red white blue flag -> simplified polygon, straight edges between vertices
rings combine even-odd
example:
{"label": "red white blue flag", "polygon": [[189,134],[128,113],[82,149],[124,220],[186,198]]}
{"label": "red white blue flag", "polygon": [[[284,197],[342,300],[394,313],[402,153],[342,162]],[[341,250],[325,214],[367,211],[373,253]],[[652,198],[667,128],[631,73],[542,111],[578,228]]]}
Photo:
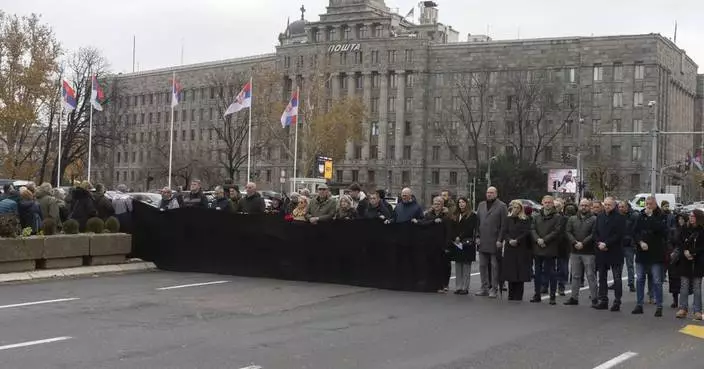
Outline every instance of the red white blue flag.
{"label": "red white blue flag", "polygon": [[103,91],[98,81],[97,76],[92,76],[91,101],[90,101],[93,108],[99,111],[103,110],[102,106],[100,102],[104,100],[105,96]]}
{"label": "red white blue flag", "polygon": [[245,108],[251,108],[252,98],[252,85],[251,81],[246,83],[235,99],[225,112],[224,115],[226,117],[231,114],[238,112]]}
{"label": "red white blue flag", "polygon": [[298,114],[299,98],[298,91],[295,91],[292,96],[290,101],[286,108],[281,117],[281,123],[283,128],[289,127],[297,123]]}
{"label": "red white blue flag", "polygon": [[77,102],[76,93],[74,89],[67,81],[63,80],[62,83],[62,102],[67,111],[71,111],[75,110],[77,106]]}

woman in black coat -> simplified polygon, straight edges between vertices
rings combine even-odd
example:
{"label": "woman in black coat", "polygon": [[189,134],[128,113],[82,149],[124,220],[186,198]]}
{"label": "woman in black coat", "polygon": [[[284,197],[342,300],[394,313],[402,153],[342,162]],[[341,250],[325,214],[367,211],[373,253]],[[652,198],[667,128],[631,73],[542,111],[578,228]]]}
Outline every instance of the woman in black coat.
{"label": "woman in black coat", "polygon": [[460,197],[457,202],[457,206],[452,218],[451,229],[451,239],[453,242],[450,253],[451,259],[455,261],[456,273],[456,278],[455,282],[456,288],[455,294],[462,295],[467,295],[469,290],[471,274],[471,267],[476,258],[476,247],[475,243],[478,220],[476,213],[474,213],[466,197]]}
{"label": "woman in black coat", "polygon": [[530,240],[531,219],[525,214],[522,203],[517,200],[513,200],[509,206],[509,214],[505,224],[503,238],[505,242],[502,252],[502,267],[500,280],[508,282],[508,299],[514,301],[520,301],[523,299],[524,287],[524,283],[530,281],[531,277],[531,250],[532,246]]}
{"label": "woman in black coat", "polygon": [[[687,224],[687,216],[683,214],[677,214],[675,222],[675,227],[671,229],[668,238],[668,255],[670,255],[667,268],[669,292],[673,298],[673,303],[671,304],[671,308],[677,308],[678,306],[681,283],[681,272],[682,266],[680,262],[680,246],[682,242],[687,236],[688,231]],[[676,255],[674,258],[671,256]]]}
{"label": "woman in black coat", "polygon": [[79,225],[79,232],[85,232],[87,220],[92,217],[97,216],[97,212],[92,195],[88,190],[90,186],[86,181],[79,186],[74,188],[72,192],[71,207],[69,218],[78,221]]}
{"label": "woman in black coat", "polygon": [[[678,254],[681,276],[681,284],[682,292],[688,291],[690,285],[693,286],[693,310],[694,320],[702,321],[702,279],[704,276],[704,210],[695,209],[690,216],[690,231],[680,246]],[[679,310],[676,315],[677,318],[686,318],[688,314],[688,294],[680,293]]]}

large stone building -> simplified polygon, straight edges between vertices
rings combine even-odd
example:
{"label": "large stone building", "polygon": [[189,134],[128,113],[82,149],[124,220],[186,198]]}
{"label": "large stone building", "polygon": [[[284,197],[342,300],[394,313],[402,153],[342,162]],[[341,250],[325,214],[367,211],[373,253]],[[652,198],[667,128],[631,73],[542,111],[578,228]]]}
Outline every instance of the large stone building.
{"label": "large stone building", "polygon": [[[544,168],[575,167],[574,162],[562,163],[563,152],[573,154],[580,147],[586,168],[606,162],[624,179],[618,191],[624,196],[650,188],[650,138],[646,135],[602,135],[606,131],[648,131],[655,127],[663,131],[699,131],[702,126],[702,78],[697,92],[697,65],[673,42],[657,34],[597,37],[573,37],[498,41],[472,35],[464,43],[455,29],[438,21],[438,7],[431,1],[421,5],[420,22],[411,22],[388,9],[383,0],[332,0],[319,21],[297,20],[286,27],[273,54],[119,75],[120,99],[115,115],[127,129],[124,143],[115,150],[113,160],[96,167],[98,177],[109,183],[123,182],[144,190],[148,176],[155,178],[150,187],[162,186],[167,181],[150,166],[150,158],[164,154],[151,151],[151,143],[168,134],[169,79],[174,71],[185,89],[184,99],[178,107],[175,128],[174,152],[187,157],[209,157],[218,144],[206,128],[219,117],[213,99],[215,86],[207,79],[212,72],[224,70],[247,74],[254,66],[272,68],[280,77],[281,101],[287,100],[292,90],[319,73],[327,76],[330,99],[353,94],[361,97],[367,109],[363,140],[347,144],[345,159],[335,161],[334,183],[358,182],[398,192],[404,186],[412,186],[424,201],[443,188],[465,193],[470,174],[455,156],[443,133],[462,124],[447,111],[458,110],[458,81],[473,75],[488,75],[483,93],[472,87],[466,90],[469,100],[485,94],[485,126],[476,139],[480,163],[501,152],[516,149],[514,137],[524,130],[515,128],[517,104],[516,78],[543,83],[558,95],[553,98],[564,103],[544,121],[541,129],[548,133],[560,129],[554,140],[540,146],[540,133],[521,141],[524,157],[535,157]],[[278,189],[281,171],[292,167],[292,160],[276,154],[253,158],[261,187]],[[661,136],[658,167],[682,160],[695,144],[693,135]],[[476,142],[464,139],[461,144],[474,146]],[[527,125],[536,118],[525,117]]]}

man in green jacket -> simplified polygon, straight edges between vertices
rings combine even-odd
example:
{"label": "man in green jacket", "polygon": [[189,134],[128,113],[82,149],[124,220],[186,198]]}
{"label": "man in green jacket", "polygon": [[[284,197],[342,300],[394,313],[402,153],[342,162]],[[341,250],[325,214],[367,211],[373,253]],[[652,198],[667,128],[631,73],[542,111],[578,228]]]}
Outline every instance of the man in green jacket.
{"label": "man in green jacket", "polygon": [[557,276],[555,270],[559,245],[562,240],[562,236],[563,226],[562,217],[557,211],[554,205],[554,198],[551,196],[545,196],[542,200],[542,208],[539,213],[534,218],[531,233],[533,241],[533,254],[535,258],[535,278],[534,282],[535,290],[535,294],[531,301],[536,303],[541,301],[541,295],[542,279],[547,277],[549,281],[550,305],[556,305],[555,297],[557,288]]}
{"label": "man in green jacket", "polygon": [[318,187],[318,195],[309,203],[306,217],[311,224],[316,224],[321,221],[327,221],[332,219],[337,209],[337,204],[335,200],[331,199],[331,195],[328,186],[323,184]]}
{"label": "man in green jacket", "polygon": [[52,191],[52,187],[50,183],[45,182],[39,186],[36,193],[36,197],[39,204],[41,213],[44,220],[51,218],[53,219],[56,225],[57,229],[61,229],[62,225],[60,213],[59,201],[55,197],[51,195]]}

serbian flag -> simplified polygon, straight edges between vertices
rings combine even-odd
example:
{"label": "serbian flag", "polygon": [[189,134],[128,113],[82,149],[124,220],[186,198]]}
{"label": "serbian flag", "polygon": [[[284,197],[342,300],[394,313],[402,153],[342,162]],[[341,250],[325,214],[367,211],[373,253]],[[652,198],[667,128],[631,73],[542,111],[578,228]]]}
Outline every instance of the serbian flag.
{"label": "serbian flag", "polygon": [[103,110],[102,106],[99,102],[104,100],[104,93],[98,81],[97,76],[93,75],[92,78],[91,101],[90,101],[93,108],[99,111]]}
{"label": "serbian flag", "polygon": [[67,81],[63,80],[62,83],[62,102],[67,111],[71,111],[75,110],[77,106],[76,92]]}
{"label": "serbian flag", "polygon": [[298,113],[299,97],[298,91],[293,93],[290,101],[282,115],[281,118],[282,127],[285,128],[297,124]]}
{"label": "serbian flag", "polygon": [[172,91],[171,108],[176,107],[179,103],[179,99],[182,88],[178,81],[174,78],[172,80]]}
{"label": "serbian flag", "polygon": [[252,84],[251,80],[246,83],[233,102],[227,109],[224,114],[225,117],[234,113],[238,112],[243,109],[251,107],[252,97]]}

